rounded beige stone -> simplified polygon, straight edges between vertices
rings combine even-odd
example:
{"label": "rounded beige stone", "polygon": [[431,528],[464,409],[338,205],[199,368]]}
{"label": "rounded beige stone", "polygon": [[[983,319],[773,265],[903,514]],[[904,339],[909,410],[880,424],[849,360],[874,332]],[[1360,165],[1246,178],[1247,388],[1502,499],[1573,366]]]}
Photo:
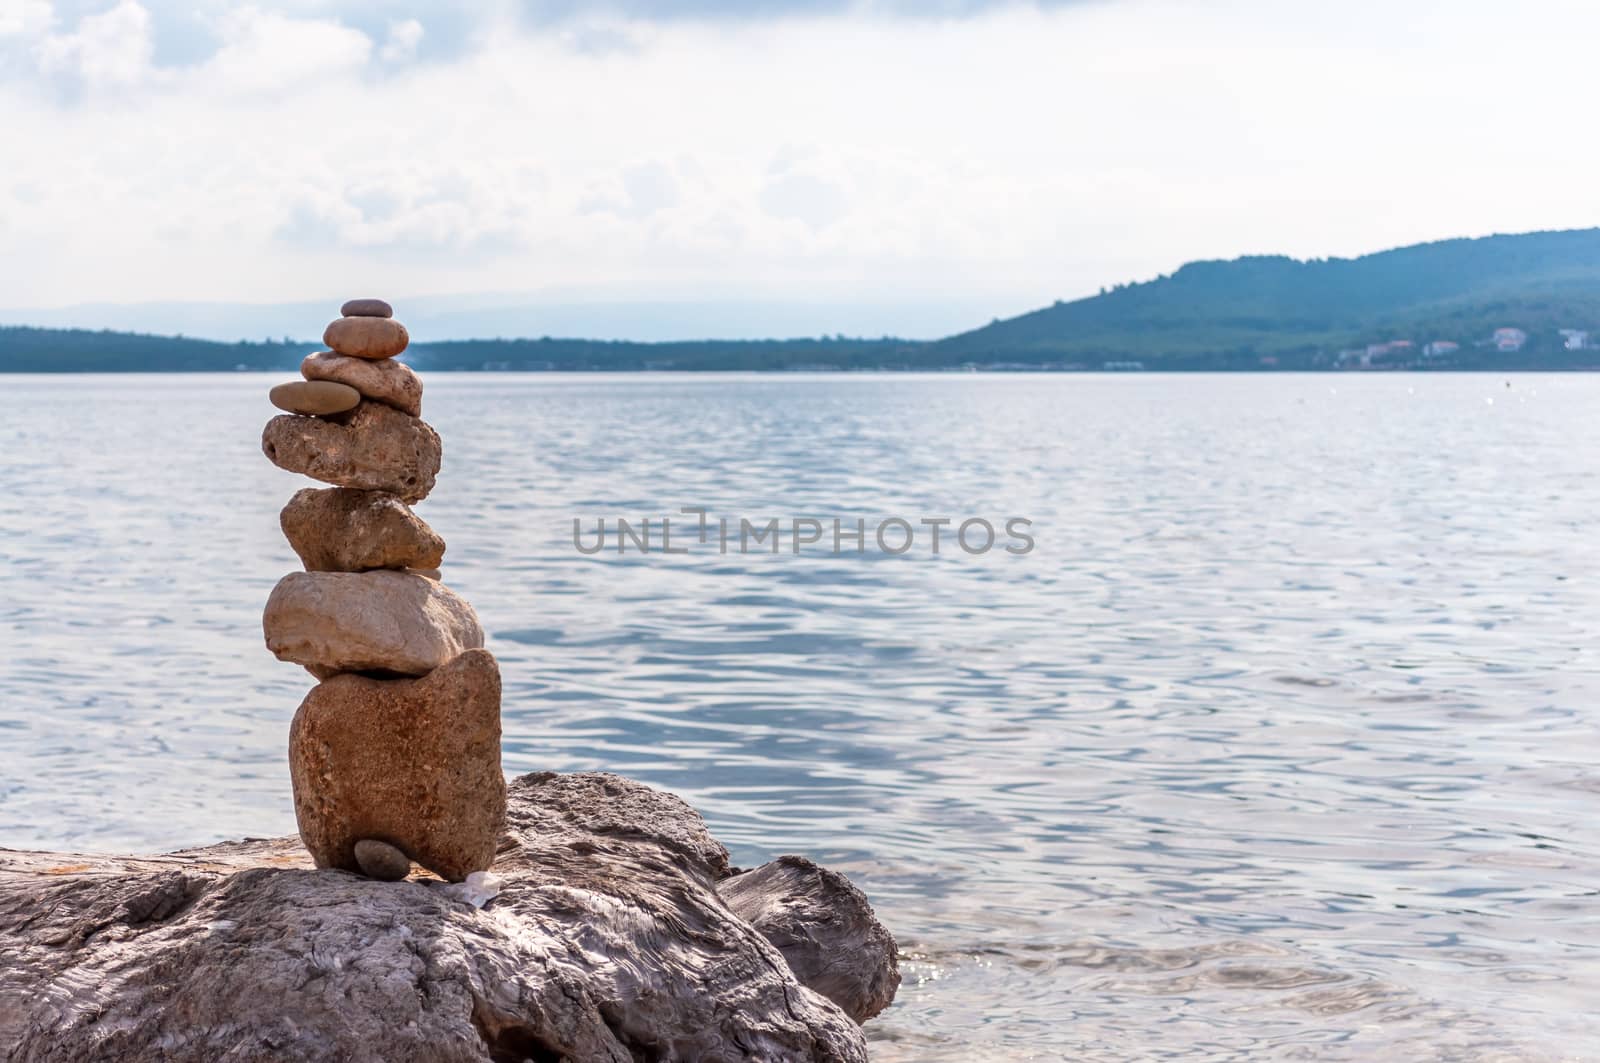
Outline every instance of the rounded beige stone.
{"label": "rounded beige stone", "polygon": [[268,649],[280,659],[303,665],[319,678],[347,672],[397,676],[423,676],[468,650],[483,646],[483,628],[470,604],[441,583],[413,573],[390,570],[356,573],[334,572],[299,572],[286,575],[271,592],[263,616],[263,631]]}
{"label": "rounded beige stone", "polygon": [[308,355],[301,364],[301,372],[306,379],[335,381],[356,389],[364,397],[388,405],[412,416],[420,416],[423,390],[422,380],[410,367],[395,359],[370,360],[339,355],[329,351]]}
{"label": "rounded beige stone", "polygon": [[351,299],[344,303],[340,311],[342,316],[390,318],[394,315],[391,305],[384,300],[373,298]]}
{"label": "rounded beige stone", "polygon": [[289,413],[312,416],[332,415],[350,410],[361,402],[362,395],[357,389],[346,384],[325,380],[301,380],[277,385],[270,390],[269,398],[274,406]]}
{"label": "rounded beige stone", "polygon": [[346,356],[376,360],[394,357],[405,350],[410,339],[403,324],[388,318],[351,316],[341,318],[329,324],[323,336],[323,343],[336,353]]}

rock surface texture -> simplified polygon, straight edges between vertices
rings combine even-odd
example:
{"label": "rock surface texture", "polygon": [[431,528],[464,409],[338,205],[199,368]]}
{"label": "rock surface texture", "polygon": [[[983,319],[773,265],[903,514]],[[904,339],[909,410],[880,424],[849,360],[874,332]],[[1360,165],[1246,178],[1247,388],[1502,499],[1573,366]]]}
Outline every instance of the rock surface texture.
{"label": "rock surface texture", "polygon": [[717,888],[729,908],[749,922],[782,952],[792,971],[808,986],[826,996],[859,1023],[875,1016],[891,1004],[899,985],[895,940],[877,920],[865,895],[839,873],[823,868],[803,856],[783,856],[760,867],[724,880]]}
{"label": "rock surface texture", "polygon": [[295,716],[290,729],[289,761],[299,833],[317,866],[362,871],[355,846],[364,840],[384,841],[441,877],[455,882],[491,865],[503,824],[505,783],[500,764],[500,679],[495,660],[486,650],[465,651],[419,680],[387,681],[339,674],[309,692]]}
{"label": "rock surface texture", "polygon": [[[763,868],[730,879],[727,856],[692,809],[673,796],[616,776],[540,774],[512,783],[506,832],[494,870],[499,893],[481,909],[459,901],[438,881],[379,882],[342,872],[309,870],[293,841],[234,843],[143,860],[0,851],[0,1058],[12,1063],[351,1061],[601,1061],[605,1062],[866,1061],[866,1046],[858,1025],[816,987],[760,931],[762,910],[735,911],[723,898],[733,883]],[[870,971],[876,984],[895,981],[892,949],[884,959],[879,933],[840,939],[837,971]],[[804,937],[802,893],[818,888],[818,879],[802,874],[785,887],[781,922]],[[846,957],[851,941],[866,942],[867,958]],[[845,996],[873,996],[866,986]]]}
{"label": "rock surface texture", "polygon": [[483,631],[471,606],[441,583],[415,573],[386,570],[360,573],[326,572],[293,572],[279,581],[269,598],[262,620],[267,646],[279,659],[306,666],[321,677],[346,672],[384,673],[399,676],[423,676],[465,651],[483,646]]}
{"label": "rock surface texture", "polygon": [[413,417],[421,416],[423,387],[420,377],[404,363],[393,359],[371,360],[347,357],[330,352],[319,352],[307,356],[301,363],[301,374],[308,381],[326,381],[340,383],[353,388],[366,398],[395,408]]}
{"label": "rock surface texture", "polygon": [[308,571],[360,572],[375,569],[438,569],[445,551],[445,541],[398,499],[382,492],[338,488],[306,489],[297,492],[280,513],[280,528]]}
{"label": "rock surface texture", "polygon": [[352,411],[334,419],[284,414],[269,421],[263,433],[262,448],[267,457],[281,468],[338,486],[386,491],[411,504],[421,500],[431,491],[440,466],[442,447],[437,433],[426,423],[381,403],[363,401]]}

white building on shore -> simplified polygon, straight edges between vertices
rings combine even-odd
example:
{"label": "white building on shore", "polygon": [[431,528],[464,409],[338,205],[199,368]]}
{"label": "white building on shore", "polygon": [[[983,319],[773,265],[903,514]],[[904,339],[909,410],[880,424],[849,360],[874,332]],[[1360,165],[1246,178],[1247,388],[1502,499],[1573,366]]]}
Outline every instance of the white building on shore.
{"label": "white building on shore", "polygon": [[1502,352],[1513,352],[1520,351],[1526,344],[1528,337],[1526,332],[1518,328],[1511,327],[1497,328],[1493,335],[1493,341],[1497,349]]}

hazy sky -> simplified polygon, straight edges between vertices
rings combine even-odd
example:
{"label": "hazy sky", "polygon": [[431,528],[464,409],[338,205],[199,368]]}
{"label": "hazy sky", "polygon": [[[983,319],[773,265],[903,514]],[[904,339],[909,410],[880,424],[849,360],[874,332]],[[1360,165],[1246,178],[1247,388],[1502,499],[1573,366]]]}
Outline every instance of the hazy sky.
{"label": "hazy sky", "polygon": [[817,331],[873,329],[914,334],[942,331],[953,314],[984,319],[1169,271],[1187,259],[1259,252],[1341,256],[1443,236],[1600,225],[1599,5],[1590,0],[1091,0],[1055,3],[642,0],[615,3],[274,0],[248,6],[193,0],[0,0],[0,306],[41,308],[89,301],[324,302],[367,291],[393,297],[522,292],[549,303],[772,302],[814,306]]}

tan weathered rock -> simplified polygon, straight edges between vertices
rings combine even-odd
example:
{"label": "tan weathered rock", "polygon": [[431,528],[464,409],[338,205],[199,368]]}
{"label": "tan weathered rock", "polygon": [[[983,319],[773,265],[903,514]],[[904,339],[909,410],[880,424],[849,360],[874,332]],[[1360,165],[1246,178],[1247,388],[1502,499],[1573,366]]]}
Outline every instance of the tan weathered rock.
{"label": "tan weathered rock", "polygon": [[375,569],[437,569],[446,548],[444,540],[397,498],[384,492],[339,488],[305,488],[295,494],[280,514],[280,524],[285,536],[308,571],[359,572]]}
{"label": "tan weathered rock", "polygon": [[420,416],[423,388],[422,380],[410,367],[395,359],[372,360],[348,357],[329,352],[320,352],[306,356],[301,365],[302,376],[311,381],[334,381],[353,388],[366,398],[391,406],[413,416]]}
{"label": "tan weathered rock", "polygon": [[338,354],[373,360],[391,358],[405,350],[409,341],[408,333],[403,325],[389,318],[362,316],[351,316],[338,319],[328,325],[323,337],[324,344]]}
{"label": "tan weathered rock", "polygon": [[362,316],[367,317],[390,318],[394,314],[391,305],[384,300],[373,298],[363,298],[346,301],[339,312],[344,316]]}
{"label": "tan weathered rock", "polygon": [[382,881],[399,881],[407,877],[410,871],[411,861],[405,853],[392,844],[374,839],[361,839],[353,845],[353,855],[360,869],[367,877]]}
{"label": "tan weathered rock", "polygon": [[350,410],[361,402],[362,394],[356,389],[341,382],[302,380],[277,385],[270,390],[269,399],[274,406],[291,413],[312,416],[332,415]]}
{"label": "tan weathered rock", "polygon": [[263,431],[262,448],[267,457],[280,467],[338,486],[390,492],[409,504],[423,499],[431,490],[439,468],[442,447],[437,433],[425,422],[380,403],[363,401],[356,409],[335,419],[283,414],[270,420]]}
{"label": "tan weathered rock", "polygon": [[483,646],[483,631],[470,604],[440,583],[410,572],[381,570],[368,572],[299,572],[286,575],[275,587],[264,610],[263,625],[267,646],[279,659],[301,664],[320,678],[348,671],[404,676],[426,675],[465,651]]}
{"label": "tan weathered rock", "polygon": [[365,838],[385,841],[442,877],[455,882],[492,864],[504,822],[506,789],[500,763],[500,678],[494,657],[486,650],[470,650],[418,680],[381,680],[338,675],[311,690],[291,724],[289,757],[297,820],[302,839],[318,866],[361,871],[354,845]]}

